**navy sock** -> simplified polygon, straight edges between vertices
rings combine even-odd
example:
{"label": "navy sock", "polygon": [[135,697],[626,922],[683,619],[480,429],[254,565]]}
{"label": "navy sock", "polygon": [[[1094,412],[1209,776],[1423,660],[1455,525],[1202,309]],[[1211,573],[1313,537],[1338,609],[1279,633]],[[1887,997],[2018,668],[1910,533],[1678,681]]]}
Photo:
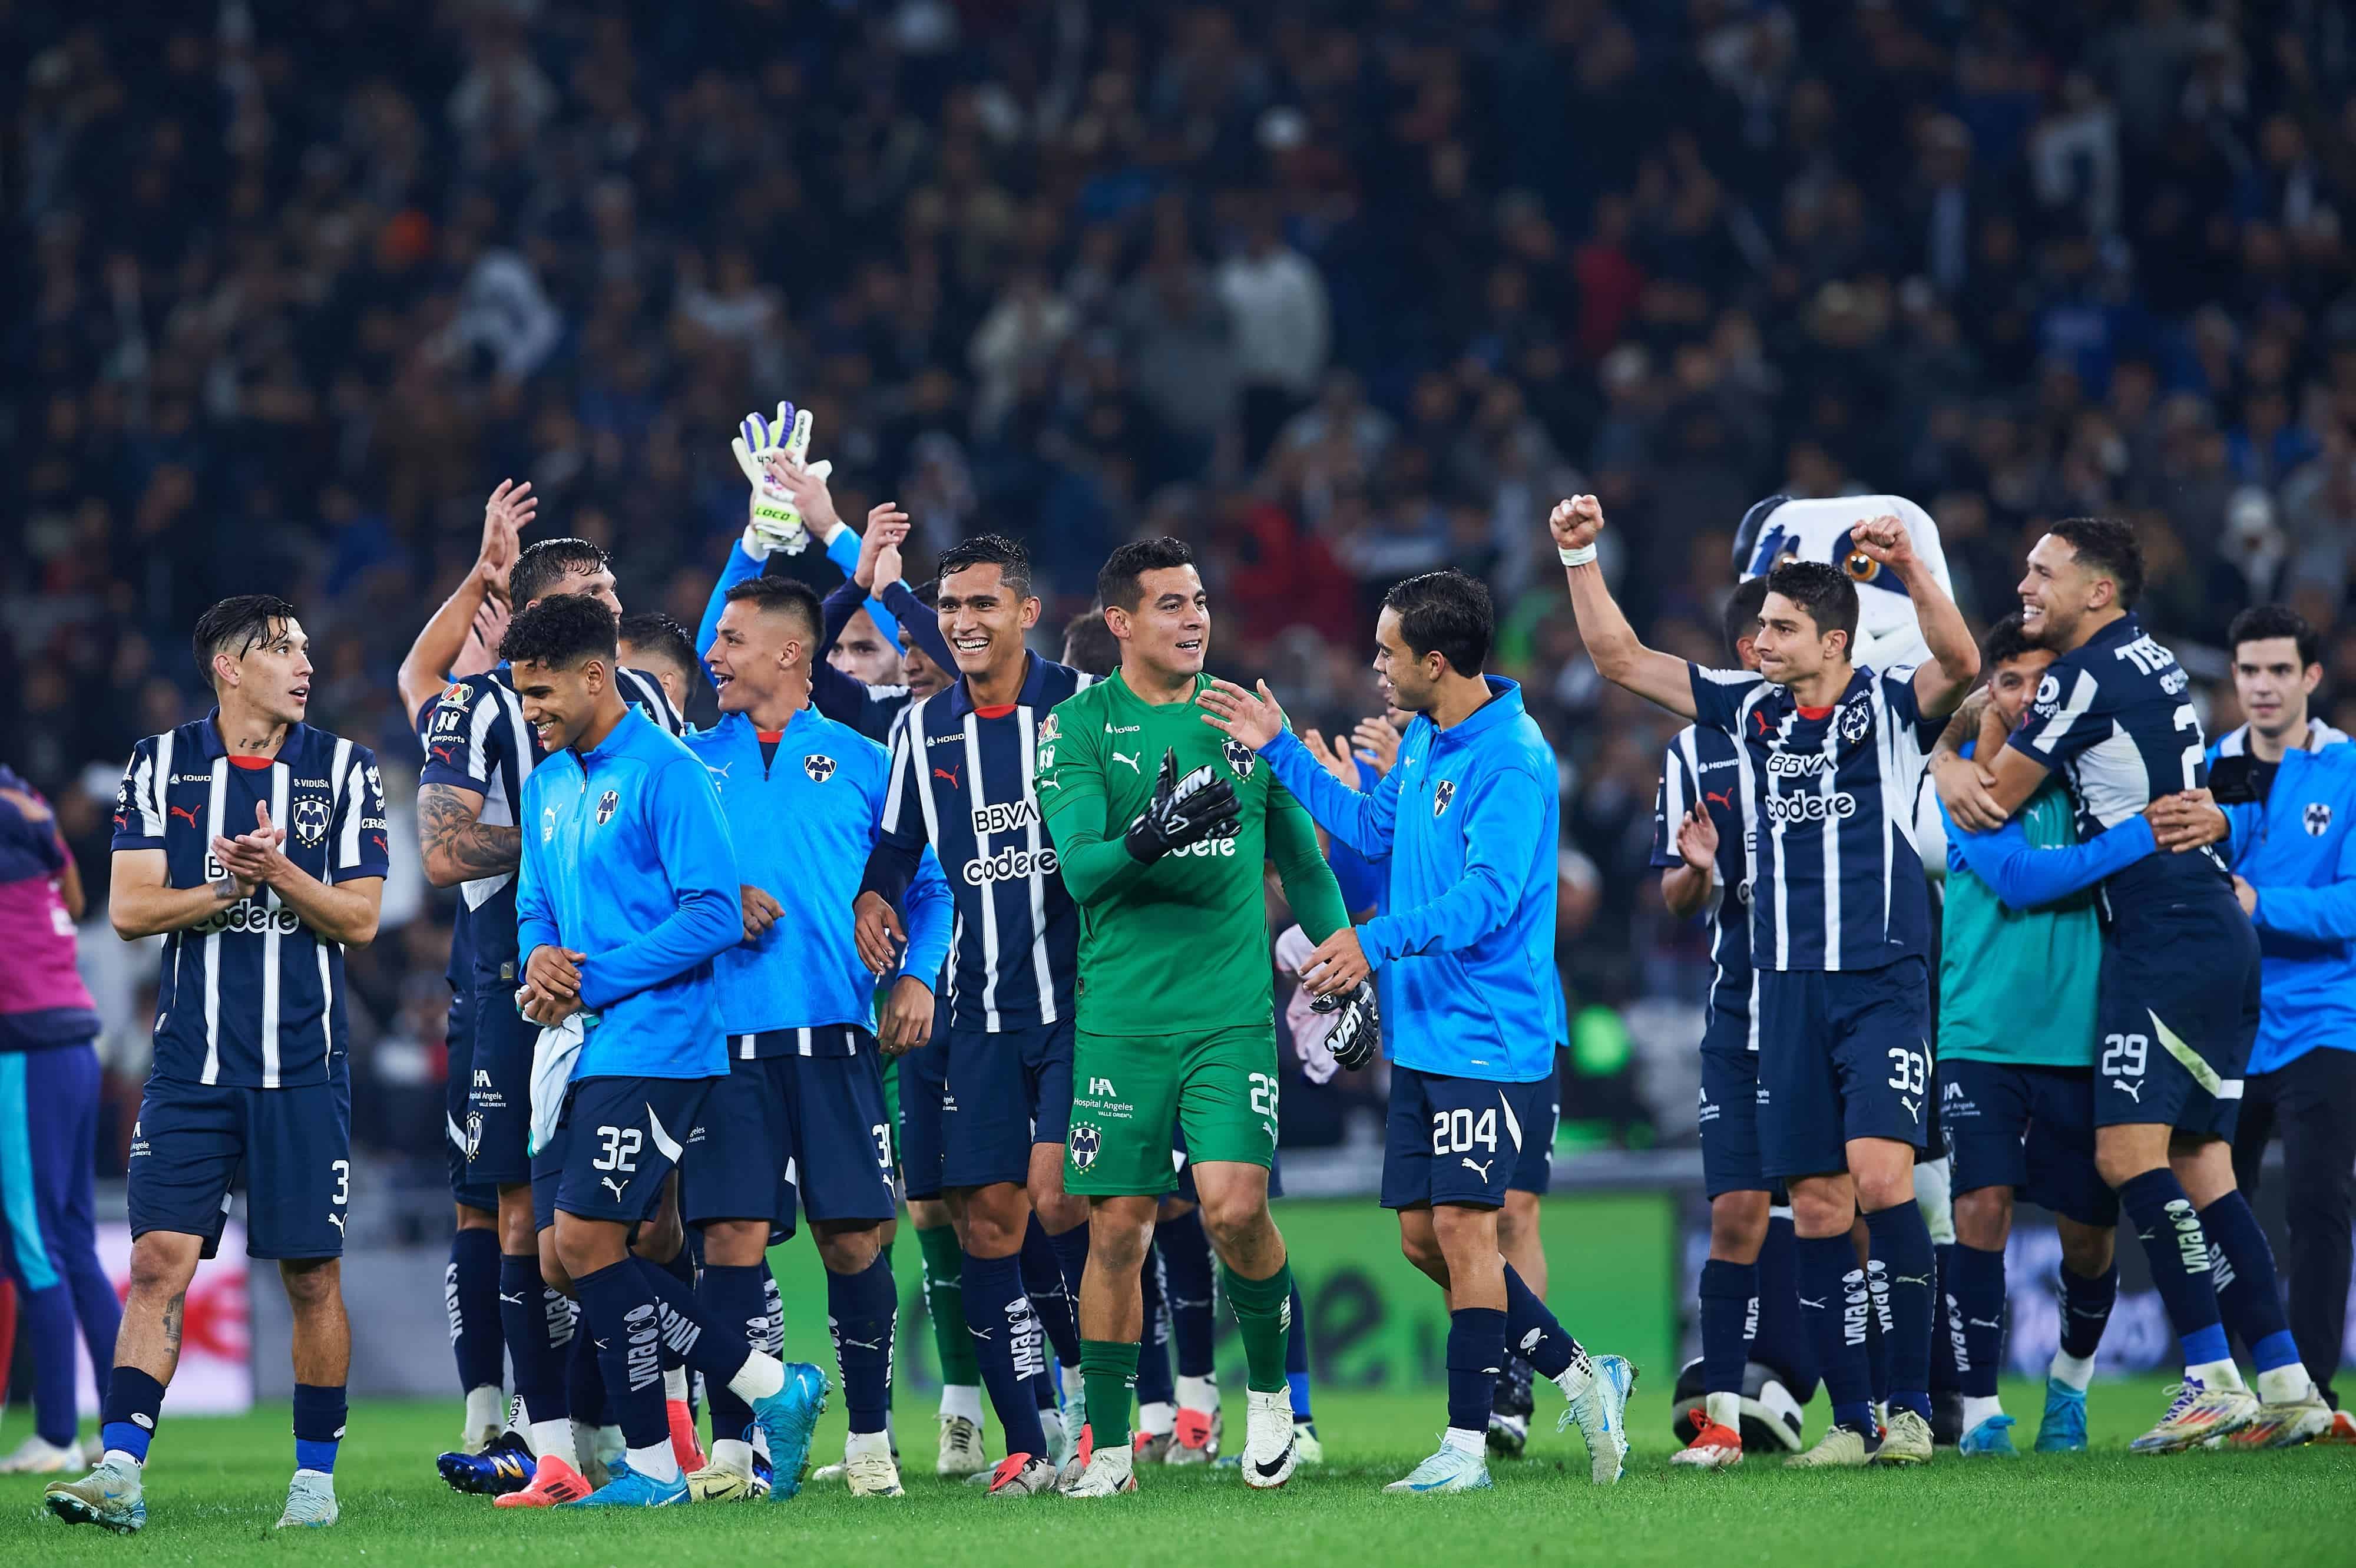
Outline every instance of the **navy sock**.
{"label": "navy sock", "polygon": [[165,1386],[142,1369],[118,1365],[112,1370],[102,1414],[102,1444],[106,1450],[121,1450],[145,1464],[156,1426]]}
{"label": "navy sock", "polygon": [[1796,1238],[1797,1298],[1800,1318],[1814,1347],[1819,1372],[1832,1404],[1835,1423],[1866,1431],[1872,1427],[1872,1383],[1868,1351],[1870,1298],[1864,1270],[1858,1264],[1849,1235],[1846,1231],[1831,1237]]}
{"label": "navy sock", "polygon": [[1740,1393],[1748,1358],[1751,1320],[1757,1294],[1757,1267],[1711,1258],[1703,1264],[1698,1291],[1704,1393]]}
{"label": "navy sock", "polygon": [[1553,1380],[1587,1357],[1580,1344],[1529,1287],[1510,1263],[1503,1269],[1506,1294],[1505,1327],[1508,1344],[1541,1375]]}
{"label": "navy sock", "polygon": [[704,1321],[691,1290],[669,1268],[640,1259],[632,1259],[653,1297],[661,1326],[660,1347],[665,1366],[682,1366],[703,1376],[707,1383],[726,1383],[744,1369],[750,1349],[742,1338],[727,1334],[713,1335],[704,1332]]}
{"label": "navy sock", "polygon": [[[554,1419],[567,1416],[591,1428],[611,1424],[611,1412],[604,1373],[593,1337],[584,1326],[568,1342],[562,1383],[563,1402],[552,1416],[532,1415],[535,1420]],[[529,1401],[526,1412],[532,1413]]]}
{"label": "navy sock", "polygon": [[1756,1321],[1748,1353],[1750,1359],[1779,1370],[1790,1392],[1804,1404],[1813,1400],[1820,1376],[1814,1343],[1801,1321],[1797,1297],[1797,1237],[1790,1215],[1772,1215],[1760,1254]]}
{"label": "navy sock", "polygon": [[1059,1251],[1034,1215],[1030,1221],[1019,1256],[1023,1287],[1058,1360],[1066,1368],[1079,1366],[1080,1345],[1076,1312],[1076,1293],[1068,1289]]}
{"label": "navy sock", "polygon": [[1932,1343],[1931,1384],[1933,1394],[1963,1393],[1962,1371],[1958,1359],[1961,1349],[1949,1312],[1952,1273],[1958,1242],[1934,1243],[1936,1275],[1934,1283],[1934,1315]]}
{"label": "navy sock", "polygon": [[293,1391],[293,1424],[297,1468],[333,1474],[339,1442],[344,1434],[348,1412],[346,1387],[308,1385],[297,1382]]}
{"label": "navy sock", "polygon": [[1871,1400],[1886,1411],[1890,1398],[1891,1376],[1889,1310],[1886,1277],[1879,1265],[1869,1260],[1864,1268],[1869,1308],[1867,1330],[1866,1349]]}
{"label": "navy sock", "polygon": [[2299,1360],[2298,1353],[2289,1332],[2271,1248],[2244,1194],[2233,1189],[2200,1212],[2200,1219],[2211,1247],[2211,1276],[2222,1324],[2249,1348],[2255,1371],[2266,1372]]}
{"label": "navy sock", "polygon": [[1143,1303],[1143,1331],[1141,1344],[1136,1394],[1139,1405],[1174,1403],[1174,1380],[1170,1353],[1168,1316],[1164,1305],[1158,1252],[1150,1248],[1141,1272],[1141,1287]]}
{"label": "navy sock", "polygon": [[1502,1368],[1506,1335],[1506,1314],[1496,1309],[1467,1307],[1451,1310],[1446,1353],[1449,1427],[1460,1431],[1486,1432],[1495,1380]]}
{"label": "navy sock", "polygon": [[1310,1422],[1312,1418],[1309,1347],[1305,1308],[1296,1279],[1291,1291],[1287,1335],[1286,1370],[1288,1389],[1295,1422]]}
{"label": "navy sock", "polygon": [[1044,1380],[1044,1334],[1024,1293],[1018,1257],[983,1258],[967,1251],[963,1260],[963,1304],[983,1382],[1000,1423],[1007,1452],[1045,1455],[1045,1437],[1038,1414],[1036,1380]]}
{"label": "navy sock", "polygon": [[[715,1334],[740,1333],[749,1347],[765,1349],[770,1317],[766,1286],[774,1283],[766,1262],[751,1266],[705,1265],[698,1287],[698,1305],[702,1316]],[[750,1405],[728,1389],[725,1380],[705,1380],[712,1414],[713,1438],[741,1439],[753,1420]]]}
{"label": "navy sock", "polygon": [[1157,1227],[1156,1244],[1162,1254],[1166,1301],[1172,1320],[1172,1336],[1177,1375],[1183,1377],[1211,1377],[1214,1373],[1214,1271],[1210,1247],[1198,1211],[1193,1211]]}
{"label": "navy sock", "polygon": [[528,1423],[565,1418],[567,1413],[565,1349],[573,1337],[575,1309],[571,1300],[544,1285],[538,1253],[500,1257],[498,1290],[502,1338],[513,1370],[513,1391],[523,1402]]}
{"label": "navy sock", "polygon": [[1080,1299],[1089,1244],[1089,1226],[1084,1222],[1060,1233],[1049,1235],[1046,1240],[1058,1262],[1066,1299],[1076,1321],[1077,1305]]}
{"label": "navy sock", "polygon": [[502,1269],[497,1231],[477,1227],[454,1231],[445,1277],[445,1300],[454,1354],[462,1391],[503,1384],[504,1337],[498,1296]]}
{"label": "navy sock", "polygon": [[1970,1397],[1993,1397],[1997,1395],[2006,1302],[2005,1253],[1958,1244],[1948,1274],[1949,1338],[1955,1343],[1962,1392]]}
{"label": "navy sock", "polygon": [[[38,1352],[29,1358],[33,1364],[33,1403],[37,1434],[55,1446],[67,1446],[74,1441],[78,1428],[74,1312],[70,1288],[61,1281],[38,1291],[18,1288],[17,1298],[22,1336]],[[0,1366],[0,1381],[5,1379],[6,1369]]]}
{"label": "navy sock", "polygon": [[827,1273],[828,1312],[842,1380],[851,1434],[883,1432],[891,1402],[892,1365],[897,1300],[891,1267],[880,1253],[859,1273]]}
{"label": "navy sock", "polygon": [[626,1256],[621,1261],[575,1278],[575,1287],[605,1385],[608,1405],[628,1448],[648,1448],[669,1442],[661,1365],[662,1317],[648,1276],[669,1277],[642,1260]]}
{"label": "navy sock", "polygon": [[1887,1303],[1882,1323],[1888,1341],[1890,1387],[1888,1397],[1893,1407],[1911,1409],[1927,1422],[1931,1414],[1929,1392],[1936,1262],[1928,1226],[1918,1205],[1909,1200],[1867,1216],[1877,1307]]}
{"label": "navy sock", "polygon": [[2178,1337],[2187,1367],[2226,1361],[2231,1352],[2222,1325],[2205,1230],[2178,1178],[2165,1166],[2139,1174],[2117,1188],[2121,1205],[2146,1252],[2152,1277]]}
{"label": "navy sock", "polygon": [[2118,1294],[2119,1273],[2115,1261],[2104,1274],[2090,1278],[2074,1273],[2064,1264],[2059,1271],[2061,1303],[2060,1349],[2076,1359],[2089,1359],[2095,1355]]}

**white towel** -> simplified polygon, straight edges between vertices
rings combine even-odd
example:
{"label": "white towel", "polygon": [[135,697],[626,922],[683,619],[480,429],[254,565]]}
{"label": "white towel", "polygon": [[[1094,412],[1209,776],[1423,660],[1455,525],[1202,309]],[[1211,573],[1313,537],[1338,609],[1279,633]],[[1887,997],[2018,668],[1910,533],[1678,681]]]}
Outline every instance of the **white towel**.
{"label": "white towel", "polygon": [[595,1014],[577,1010],[557,1025],[541,1027],[535,1047],[530,1081],[530,1129],[529,1153],[535,1157],[552,1142],[562,1112],[567,1089],[588,1032],[597,1022]]}
{"label": "white towel", "polygon": [[[1304,986],[1297,983],[1286,1005],[1286,1019],[1293,1036],[1296,1053],[1310,1082],[1322,1084],[1332,1080],[1339,1067],[1326,1042],[1340,1017],[1338,1012],[1319,1014],[1312,1010],[1313,998]],[[1299,967],[1316,950],[1299,925],[1293,925],[1277,938],[1274,950],[1276,967],[1297,980]]]}

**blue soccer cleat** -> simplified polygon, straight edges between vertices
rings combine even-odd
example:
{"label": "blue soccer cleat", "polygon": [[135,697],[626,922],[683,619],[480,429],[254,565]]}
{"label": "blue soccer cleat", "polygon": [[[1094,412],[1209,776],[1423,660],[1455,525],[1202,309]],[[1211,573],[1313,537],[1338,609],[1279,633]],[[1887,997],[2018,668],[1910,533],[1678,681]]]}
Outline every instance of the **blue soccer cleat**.
{"label": "blue soccer cleat", "polygon": [[1485,1452],[1464,1453],[1444,1444],[1435,1453],[1425,1460],[1410,1475],[1382,1488],[1387,1493],[1423,1495],[1490,1488],[1493,1484],[1487,1466]]}
{"label": "blue soccer cleat", "polygon": [[2086,1393],[2048,1376],[2044,1411],[2033,1449],[2039,1454],[2085,1452],[2088,1446]]}
{"label": "blue soccer cleat", "polygon": [[146,1521],[139,1467],[105,1457],[80,1481],[55,1480],[46,1487],[43,1499],[49,1511],[68,1523],[92,1523],[117,1533],[136,1533]]}
{"label": "blue soccer cleat", "polygon": [[[2008,1414],[1999,1414],[1983,1420],[1963,1435],[1957,1445],[1960,1455],[2015,1458],[2019,1456],[2011,1438],[2010,1430],[2015,1424],[2015,1418]],[[2080,1429],[2082,1447],[2083,1441],[2083,1424]]]}
{"label": "blue soccer cleat", "polygon": [[1569,1402],[1558,1423],[1558,1431],[1575,1424],[1583,1436],[1590,1456],[1590,1478],[1595,1485],[1615,1484],[1622,1473],[1628,1447],[1624,1410],[1636,1378],[1636,1369],[1623,1356],[1607,1355],[1592,1358],[1591,1372],[1574,1367],[1557,1380],[1564,1386]]}
{"label": "blue soccer cleat", "polygon": [[829,1385],[825,1373],[809,1363],[787,1363],[784,1369],[785,1381],[780,1392],[752,1403],[755,1422],[766,1435],[774,1478],[769,1499],[774,1502],[787,1500],[798,1494],[817,1421],[827,1406]]}
{"label": "blue soccer cleat", "polygon": [[683,1474],[667,1482],[656,1481],[630,1468],[626,1460],[617,1460],[609,1465],[610,1477],[607,1483],[584,1498],[555,1505],[558,1509],[637,1508],[684,1505],[690,1502],[690,1491]]}
{"label": "blue soccer cleat", "polygon": [[531,1482],[535,1466],[533,1455],[522,1438],[511,1431],[500,1435],[478,1453],[452,1452],[440,1455],[436,1466],[443,1479],[457,1493],[498,1497],[521,1490]]}

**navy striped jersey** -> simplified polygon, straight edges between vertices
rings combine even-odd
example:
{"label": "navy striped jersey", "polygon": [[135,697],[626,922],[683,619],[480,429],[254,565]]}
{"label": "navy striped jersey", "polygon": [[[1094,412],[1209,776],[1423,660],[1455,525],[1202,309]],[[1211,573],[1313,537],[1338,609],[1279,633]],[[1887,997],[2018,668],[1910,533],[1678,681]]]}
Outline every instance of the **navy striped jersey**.
{"label": "navy striped jersey", "polygon": [[893,733],[892,775],[884,810],[881,846],[899,861],[903,880],[914,873],[923,845],[931,843],[950,886],[956,909],[950,963],[951,1018],[958,1026],[998,1033],[1071,1019],[1077,960],[1078,922],[1033,790],[1035,732],[1051,710],[1095,678],[1029,653],[1018,700],[1008,707],[976,710],[965,679],[912,705]]}
{"label": "navy striped jersey", "polygon": [[[503,664],[493,671],[455,681],[443,693],[422,725],[426,756],[420,778],[420,787],[441,784],[476,792],[484,798],[477,821],[487,826],[516,826],[522,785],[542,756],[536,731],[527,723],[508,667]],[[458,918],[466,924],[477,964],[486,970],[514,961],[519,955],[512,872],[462,883],[462,907]],[[617,683],[624,699],[675,737],[685,725],[652,673],[627,669],[617,671]]]}
{"label": "navy striped jersey", "polygon": [[1666,747],[1655,811],[1651,865],[1665,869],[1685,864],[1675,841],[1679,821],[1697,801],[1705,807],[1719,834],[1712,877],[1719,897],[1710,916],[1712,961],[1716,971],[1709,1000],[1712,1023],[1721,1016],[1749,1020],[1747,1036],[1751,1049],[1757,1049],[1756,980],[1751,956],[1751,838],[1747,795],[1742,787],[1740,749],[1723,730],[1689,725]]}
{"label": "navy striped jersey", "polygon": [[1911,667],[1881,672],[1859,666],[1834,705],[1804,711],[1787,688],[1755,673],[1688,665],[1698,725],[1721,730],[1738,740],[1737,768],[1753,826],[1752,961],[1776,971],[1863,970],[1929,953],[1929,910],[1924,875],[1914,838],[1914,811],[1927,756],[1946,721],[1923,715],[1912,690]]}
{"label": "navy striped jersey", "polygon": [[[2208,775],[2202,730],[2189,694],[2189,678],[2169,650],[2154,641],[2130,611],[2047,667],[2029,713],[2007,744],[2048,769],[2060,769],[2071,797],[2082,842],[2143,812],[2151,802],[2171,792],[2205,788]],[[2106,917],[2124,925],[2143,909],[2157,912],[2191,898],[2218,908],[2233,902],[2229,873],[2212,847],[2196,853],[2151,854],[2104,880],[2101,891]]]}
{"label": "navy striped jersey", "polygon": [[[322,730],[294,724],[273,759],[232,757],[220,736],[217,709],[212,716],[138,742],[120,787],[113,820],[112,851],[163,850],[168,886],[188,890],[221,878],[223,870],[210,852],[210,840],[253,832],[261,804],[285,835],[282,852],[302,870],[327,884],[385,876],[390,864],[381,779],[370,749]],[[331,1082],[346,1072],[348,1041],[342,943],[319,939],[270,888],[263,887],[194,926],[166,934],[154,1031],[154,1075],[170,1081],[265,1089]]]}

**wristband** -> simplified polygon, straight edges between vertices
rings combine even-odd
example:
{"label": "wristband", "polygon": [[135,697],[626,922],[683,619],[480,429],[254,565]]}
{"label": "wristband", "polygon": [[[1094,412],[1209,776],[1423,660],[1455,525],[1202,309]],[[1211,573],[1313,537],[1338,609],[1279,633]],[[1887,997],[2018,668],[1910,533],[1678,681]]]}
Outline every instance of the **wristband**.
{"label": "wristband", "polygon": [[1592,563],[1597,557],[1598,550],[1596,545],[1590,543],[1587,545],[1572,548],[1558,547],[1558,555],[1561,562],[1567,568]]}

